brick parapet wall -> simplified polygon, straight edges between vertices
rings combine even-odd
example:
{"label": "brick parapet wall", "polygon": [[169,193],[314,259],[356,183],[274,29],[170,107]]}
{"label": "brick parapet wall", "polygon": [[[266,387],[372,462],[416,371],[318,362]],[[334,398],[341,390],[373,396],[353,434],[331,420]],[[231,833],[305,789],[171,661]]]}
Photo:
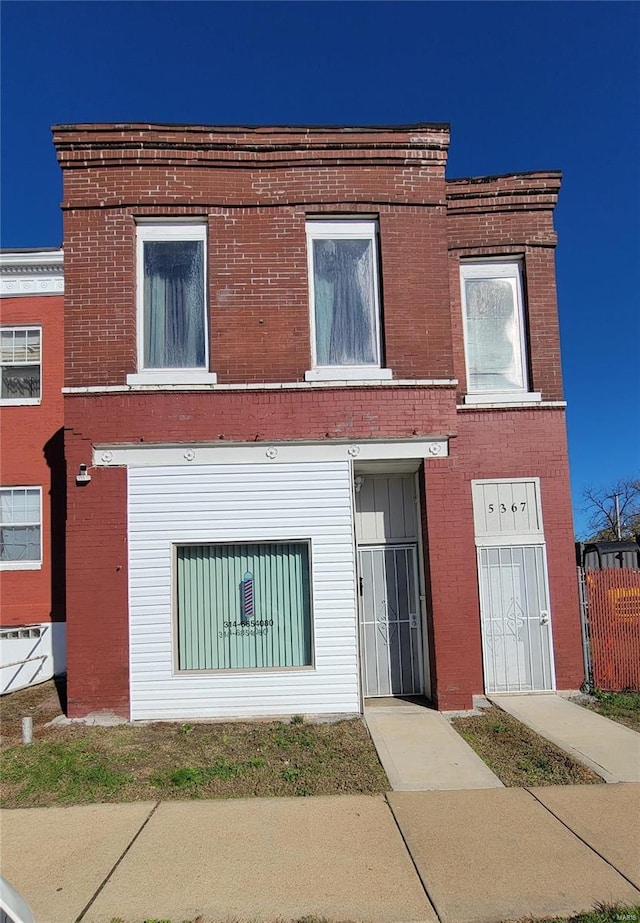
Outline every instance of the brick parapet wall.
{"label": "brick parapet wall", "polygon": [[444,163],[449,143],[449,126],[443,123],[374,127],[268,126],[263,127],[185,126],[137,123],[121,124],[55,125],[52,130],[59,161],[64,168],[73,168],[83,164],[105,163],[146,164],[150,161],[193,165],[201,162],[240,165],[248,169],[256,163],[262,166],[313,163],[388,162],[411,160]]}
{"label": "brick parapet wall", "polygon": [[537,171],[539,172],[517,173],[498,176],[476,177],[447,180],[447,195],[448,211],[451,216],[461,216],[469,213],[490,215],[505,211],[539,211],[552,212],[556,205],[562,177],[560,171]]}

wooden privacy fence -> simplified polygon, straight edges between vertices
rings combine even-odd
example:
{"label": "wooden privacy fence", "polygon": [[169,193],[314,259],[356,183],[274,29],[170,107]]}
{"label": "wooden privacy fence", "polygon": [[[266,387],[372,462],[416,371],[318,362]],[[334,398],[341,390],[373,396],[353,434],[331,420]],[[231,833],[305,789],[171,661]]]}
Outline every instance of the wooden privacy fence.
{"label": "wooden privacy fence", "polygon": [[618,691],[626,689],[640,690],[640,570],[621,568],[613,568],[601,570],[586,570],[585,583],[593,685],[597,688],[609,691]]}

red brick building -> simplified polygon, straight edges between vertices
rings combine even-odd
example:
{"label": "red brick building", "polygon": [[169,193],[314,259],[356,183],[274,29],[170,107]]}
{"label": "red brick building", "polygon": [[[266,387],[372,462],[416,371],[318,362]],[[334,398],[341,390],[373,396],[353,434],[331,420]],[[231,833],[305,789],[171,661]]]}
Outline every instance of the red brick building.
{"label": "red brick building", "polygon": [[179,718],[359,712],[366,696],[426,694],[442,709],[469,708],[474,694],[485,691],[576,689],[583,679],[555,289],[553,213],[561,181],[556,171],[448,181],[445,175],[449,126],[428,124],[397,128],[229,128],[140,124],[55,126],[54,140],[64,177],[67,523],[68,702],[71,716],[106,709],[134,718]]}
{"label": "red brick building", "polygon": [[29,250],[0,252],[0,361],[1,369],[0,416],[0,693],[38,682],[65,671],[64,598],[64,495],[65,491],[62,394],[64,346],[63,265],[62,250]]}

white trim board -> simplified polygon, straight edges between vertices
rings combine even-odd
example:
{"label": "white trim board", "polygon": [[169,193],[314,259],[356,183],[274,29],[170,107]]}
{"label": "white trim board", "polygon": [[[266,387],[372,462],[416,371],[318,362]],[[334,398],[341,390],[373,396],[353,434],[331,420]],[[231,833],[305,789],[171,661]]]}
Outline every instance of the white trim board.
{"label": "white trim board", "polygon": [[383,441],[368,440],[347,442],[299,443],[243,443],[217,444],[125,445],[111,444],[94,446],[91,464],[95,467],[127,466],[131,467],[192,466],[217,464],[284,463],[342,461],[374,461],[440,458],[448,456],[448,438],[444,436],[436,436],[426,439]]}
{"label": "white trim board", "polygon": [[486,392],[466,394],[464,400],[466,405],[503,404],[536,404],[541,402],[542,398],[540,392],[526,392],[522,391],[500,392]]}
{"label": "white trim board", "polygon": [[63,250],[44,250],[42,251],[11,251],[0,253],[0,296],[7,297],[59,294],[64,293]]}
{"label": "white trim board", "polygon": [[[163,378],[170,384],[185,384],[185,379],[198,381],[201,375],[212,384],[216,381],[215,375],[209,376],[209,340],[208,279],[207,268],[208,248],[207,225],[206,220],[184,222],[179,219],[173,221],[162,221],[158,223],[147,221],[136,224],[136,248],[137,372],[127,376],[127,384],[143,384],[148,383],[162,386]],[[202,302],[200,306],[200,312],[203,319],[204,354],[201,365],[193,368],[156,367],[145,364],[145,328],[146,324],[145,299],[145,244],[157,242],[176,243],[185,241],[195,242],[202,244]]]}
{"label": "white trim board", "polygon": [[[380,275],[379,246],[379,231],[377,219],[367,220],[354,220],[352,216],[338,216],[324,220],[319,216],[314,216],[306,221],[306,232],[309,298],[312,369],[304,373],[307,380],[340,379],[389,379],[392,375],[391,370],[382,368],[382,353],[379,279]],[[314,256],[315,252],[314,243],[322,240],[335,242],[342,241],[368,241],[370,245],[371,285],[370,294],[372,301],[374,327],[372,332],[375,355],[372,361],[359,365],[340,365],[330,366],[320,363],[318,356],[316,305],[316,278]]]}
{"label": "white trim board", "polygon": [[538,402],[500,402],[477,404],[457,404],[455,409],[459,412],[469,412],[499,410],[540,409],[564,409],[568,406],[566,401],[546,401],[542,400]]}
{"label": "white trim board", "polygon": [[456,388],[458,379],[382,379],[373,381],[365,379],[351,380],[342,379],[338,380],[327,380],[287,382],[267,382],[251,383],[189,384],[173,385],[167,382],[153,385],[150,381],[134,387],[129,385],[90,386],[62,387],[62,394],[87,394],[120,393],[144,391],[262,391],[307,390],[319,388],[334,388],[385,387],[390,388],[413,387]]}

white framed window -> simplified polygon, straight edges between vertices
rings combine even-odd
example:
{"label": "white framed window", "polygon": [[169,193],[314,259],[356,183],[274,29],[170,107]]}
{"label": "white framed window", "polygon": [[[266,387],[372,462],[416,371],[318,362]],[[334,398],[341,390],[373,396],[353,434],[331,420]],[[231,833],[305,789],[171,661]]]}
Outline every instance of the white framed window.
{"label": "white framed window", "polygon": [[0,492],[0,569],[40,569],[42,561],[42,492],[40,487],[1,487]]}
{"label": "white framed window", "polygon": [[378,247],[377,221],[333,220],[309,220],[306,225],[310,300],[310,321],[313,369],[306,373],[306,380],[391,379],[391,370],[382,369]]}
{"label": "white framed window", "polygon": [[313,638],[310,563],[310,543],[306,541],[183,545],[175,545],[176,665],[178,671],[209,670],[256,670],[312,667],[313,663]]}
{"label": "white framed window", "polygon": [[461,267],[461,284],[467,380],[467,402],[517,400],[529,398],[539,400],[541,395],[530,394],[527,369],[526,335],[521,262],[514,260],[465,263]]}
{"label": "white framed window", "polygon": [[206,227],[205,223],[164,222],[160,223],[140,223],[137,227],[137,289],[138,373],[127,377],[128,384],[183,384],[215,381],[215,376],[209,373],[206,262]]}
{"label": "white framed window", "polygon": [[13,326],[0,328],[0,359],[1,373],[0,404],[5,405],[15,404],[20,405],[38,404],[41,400],[42,330],[37,326]]}

